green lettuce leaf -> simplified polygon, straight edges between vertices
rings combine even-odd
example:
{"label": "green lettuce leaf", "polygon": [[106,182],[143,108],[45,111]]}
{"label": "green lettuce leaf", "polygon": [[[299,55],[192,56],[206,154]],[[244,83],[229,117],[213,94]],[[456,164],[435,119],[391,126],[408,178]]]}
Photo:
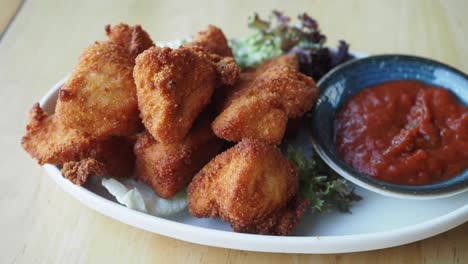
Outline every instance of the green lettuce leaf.
{"label": "green lettuce leaf", "polygon": [[304,199],[310,200],[312,208],[319,212],[326,212],[335,208],[342,212],[350,212],[350,208],[354,202],[361,200],[362,198],[354,192],[354,188],[344,179],[339,176],[331,169],[319,158],[315,155],[309,158],[306,158],[302,150],[289,144],[287,154],[288,158],[296,165],[299,173],[300,185],[300,196]]}

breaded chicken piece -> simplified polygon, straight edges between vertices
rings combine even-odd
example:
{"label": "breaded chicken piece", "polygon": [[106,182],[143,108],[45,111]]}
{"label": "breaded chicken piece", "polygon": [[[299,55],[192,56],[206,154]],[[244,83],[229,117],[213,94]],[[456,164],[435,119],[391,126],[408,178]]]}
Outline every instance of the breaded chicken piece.
{"label": "breaded chicken piece", "polygon": [[241,72],[234,86],[229,85],[225,85],[220,87],[216,89],[212,98],[214,110],[216,110],[216,114],[220,114],[234,99],[234,94],[238,93],[238,91],[243,89],[246,85],[248,86],[254,78],[256,74],[249,72]]}
{"label": "breaded chicken piece", "polygon": [[216,55],[210,55],[209,58],[212,61],[217,73],[218,83],[231,86],[235,84],[240,76],[241,70],[232,57],[220,57]]}
{"label": "breaded chicken piece", "polygon": [[232,52],[222,31],[218,28],[210,25],[207,30],[199,32],[192,41],[177,49],[153,47],[140,54],[137,58],[134,73],[135,82],[137,87],[138,104],[141,112],[143,123],[148,131],[158,142],[167,143],[179,142],[184,138],[198,115],[209,104],[215,88],[224,85],[234,85],[240,74],[240,70],[232,56]]}
{"label": "breaded chicken piece", "polygon": [[22,139],[21,144],[26,151],[42,165],[48,163],[56,165],[60,165],[68,161],[75,161],[80,160],[86,157],[95,142],[93,138],[79,130],[72,129],[64,125],[53,115],[49,116],[40,108],[39,104],[35,104],[31,110],[26,134]]}
{"label": "breaded chicken piece", "polygon": [[259,75],[263,73],[272,67],[277,66],[284,66],[289,67],[297,71],[299,70],[299,60],[296,54],[290,53],[292,54],[288,54],[276,57],[269,60],[265,61],[255,69],[255,75]]}
{"label": "breaded chicken piece", "polygon": [[213,121],[212,126],[213,130],[218,137],[231,141],[240,141],[245,138],[254,139],[261,139],[272,144],[279,144],[285,132],[288,118],[286,112],[282,109],[281,104],[277,96],[273,93],[266,93],[256,94],[256,90],[251,90],[252,93],[243,95],[241,99],[236,100],[227,108]]}
{"label": "breaded chicken piece", "polygon": [[207,29],[203,31],[198,32],[195,36],[192,41],[185,44],[185,46],[193,49],[199,51],[210,54],[215,54],[224,57],[233,57],[232,51],[228,44],[228,42],[222,30],[215,26],[209,25]]}
{"label": "breaded chicken piece", "polygon": [[136,137],[122,137],[113,136],[103,139],[98,139],[91,149],[87,158],[92,158],[104,164],[107,174],[114,177],[129,177],[133,173],[135,166],[135,156],[133,151],[133,147],[136,141]]}
{"label": "breaded chicken piece", "polygon": [[196,51],[200,55],[212,61],[216,69],[220,82],[224,85],[234,85],[240,74],[240,69],[235,62],[232,51],[228,44],[228,42],[222,30],[210,24],[206,30],[198,32],[192,41],[185,44],[184,46]]}
{"label": "breaded chicken piece", "polygon": [[211,61],[204,56],[188,48],[183,47],[176,49],[153,47],[140,54],[137,58],[134,72],[134,76],[137,88],[138,103],[144,125],[151,135],[159,142],[168,144],[181,141],[187,134],[198,115],[209,103],[214,90],[218,84],[216,70]]}
{"label": "breaded chicken piece", "polygon": [[81,185],[85,183],[89,176],[93,175],[102,176],[106,175],[119,178],[128,177],[133,173],[135,162],[135,156],[133,152],[133,148],[135,141],[132,137],[110,137],[103,140],[97,140],[96,142],[89,151],[85,158],[78,161],[69,161],[63,164],[61,171],[65,178],[69,179],[76,184]]}
{"label": "breaded chicken piece", "polygon": [[301,73],[286,66],[275,66],[270,68],[260,75],[255,79],[256,85],[254,86],[260,89],[266,89],[265,93],[269,92],[277,95],[283,110],[285,111],[289,118],[295,118],[301,116],[311,109],[317,100],[319,95],[319,91],[313,79]]}
{"label": "breaded chicken piece", "polygon": [[[272,59],[264,62],[255,69],[253,70],[248,70],[241,73],[237,81],[235,86],[227,88],[222,97],[216,99],[220,101],[216,104],[223,106],[223,109],[227,107],[234,100],[242,96],[246,93],[258,86],[254,81],[257,81],[270,76],[263,74],[273,68],[284,67],[290,68],[290,72],[295,72],[299,70],[299,63],[297,55],[293,54],[287,54],[285,55],[279,56]],[[267,84],[271,81],[267,79]]]}
{"label": "breaded chicken piece", "polygon": [[302,202],[296,203],[298,188],[298,174],[293,164],[281,153],[279,149],[262,141],[245,139],[233,147],[215,157],[195,176],[188,188],[188,205],[190,213],[196,217],[220,217],[231,224],[234,231],[276,235],[288,235],[297,224],[305,208]]}
{"label": "breaded chicken piece", "polygon": [[137,57],[134,72],[134,76],[137,89],[138,102],[143,123],[148,131],[160,143],[171,143],[180,142],[188,132],[198,115],[209,103],[216,84],[216,74],[211,62],[190,49],[182,47],[174,50],[167,48],[152,47],[141,54]]}
{"label": "breaded chicken piece", "polygon": [[132,74],[134,61],[131,55],[122,47],[111,42],[96,42],[85,50],[81,57],[78,65],[75,69],[70,78],[59,91],[59,96],[56,107],[56,114],[63,124],[82,131],[97,137],[131,135],[141,130],[141,124],[136,96],[136,90]]}
{"label": "breaded chicken piece", "polygon": [[87,181],[90,176],[94,175],[98,175],[100,176],[108,174],[106,168],[105,164],[96,160],[92,158],[88,158],[78,161],[71,161],[64,164],[61,170],[63,177],[67,178],[72,182],[77,185],[83,185]]}
{"label": "breaded chicken piece", "polygon": [[[27,133],[22,139],[22,145],[25,150],[42,165],[46,163],[57,165],[65,164],[68,162],[76,162],[64,167],[66,172],[72,169],[76,170],[79,168],[71,165],[81,163],[82,160],[93,159],[103,164],[106,173],[118,177],[122,177],[129,176],[133,170],[135,158],[133,152],[134,139],[125,137],[111,137],[100,139],[91,136],[79,130],[70,128],[61,123],[59,119],[54,115],[49,116],[40,108],[39,104],[35,104],[31,111],[30,118],[27,128]],[[89,174],[97,171],[96,166],[85,166],[81,165],[81,174],[89,168]]]}
{"label": "breaded chicken piece", "polygon": [[215,94],[214,103],[218,111],[221,112],[225,108],[236,98],[237,98],[243,94],[238,92],[240,90],[246,90],[248,86],[253,86],[252,83],[253,80],[270,68],[274,66],[286,66],[291,68],[297,71],[299,70],[299,61],[297,55],[293,54],[287,54],[285,55],[279,56],[272,59],[264,62],[255,69],[246,70],[240,74],[237,81],[235,86],[224,86],[216,90]]}
{"label": "breaded chicken piece", "polygon": [[131,135],[142,130],[136,95],[136,89],[133,77],[133,69],[135,62],[135,57],[141,52],[154,44],[147,34],[139,25],[131,27],[125,24],[119,24],[114,27],[106,26],[106,32],[111,41],[96,42],[86,49],[81,56],[78,64],[69,79],[60,90],[56,108],[57,117],[66,125],[83,131],[97,137],[116,136],[124,136]]}
{"label": "breaded chicken piece", "polygon": [[134,58],[145,50],[154,45],[153,41],[151,39],[148,34],[144,31],[140,25],[136,25],[132,27],[124,23],[120,23],[112,27],[106,24],[105,29],[106,33],[110,40],[112,42],[125,48],[130,55]]}
{"label": "breaded chicken piece", "polygon": [[296,197],[290,200],[286,206],[278,209],[272,213],[266,218],[262,221],[255,224],[240,227],[235,231],[237,232],[259,234],[272,235],[289,235],[293,231],[296,226],[298,226],[302,217],[310,204],[311,203],[307,200],[300,199]]}
{"label": "breaded chicken piece", "polygon": [[213,122],[211,127],[217,136],[230,141],[238,142],[246,138],[264,140],[272,144],[280,144],[286,128],[288,118],[298,117],[310,110],[318,98],[318,89],[312,79],[298,72],[296,66],[295,60],[288,55],[269,62],[261,65],[257,71],[241,74],[240,80],[232,91],[226,92],[226,97],[222,103],[217,103],[224,108]]}
{"label": "breaded chicken piece", "polygon": [[210,120],[202,116],[202,119],[197,120],[193,127],[185,138],[181,142],[168,144],[158,142],[146,131],[140,136],[135,145],[136,164],[137,178],[148,184],[152,188],[155,193],[164,198],[170,198],[186,187],[195,174],[210,160],[219,152],[223,144],[221,140],[215,136],[210,127]]}

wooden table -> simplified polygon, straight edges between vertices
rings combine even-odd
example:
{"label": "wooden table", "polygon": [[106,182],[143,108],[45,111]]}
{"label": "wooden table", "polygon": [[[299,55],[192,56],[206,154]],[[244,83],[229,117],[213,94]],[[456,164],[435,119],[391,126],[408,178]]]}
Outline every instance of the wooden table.
{"label": "wooden table", "polygon": [[[124,21],[130,24],[142,24],[155,40],[162,41],[180,38],[192,34],[210,23],[220,26],[229,37],[237,37],[247,34],[246,19],[254,10],[266,15],[271,8],[285,10],[290,16],[306,11],[318,19],[330,45],[334,45],[340,38],[349,41],[353,50],[375,53],[408,53],[430,57],[450,64],[468,73],[468,4],[465,0],[453,1],[444,0],[434,1],[274,1],[215,1],[201,0],[182,3],[174,1],[74,1],[28,0],[23,5],[0,41],[0,97],[1,107],[0,140],[2,148],[0,155],[1,182],[0,205],[1,212],[0,222],[1,238],[0,263],[20,263],[118,262],[207,262],[222,263],[226,262],[281,263],[286,262],[303,263],[307,262],[322,263],[468,263],[468,223],[445,233],[419,242],[394,248],[353,254],[319,255],[270,254],[213,248],[184,242],[143,231],[120,223],[87,208],[59,189],[38,165],[19,147],[20,138],[24,132],[28,109],[54,84],[71,71],[83,49],[95,40],[104,39],[104,25]],[[19,0],[0,0],[0,32],[2,32],[20,4]]]}

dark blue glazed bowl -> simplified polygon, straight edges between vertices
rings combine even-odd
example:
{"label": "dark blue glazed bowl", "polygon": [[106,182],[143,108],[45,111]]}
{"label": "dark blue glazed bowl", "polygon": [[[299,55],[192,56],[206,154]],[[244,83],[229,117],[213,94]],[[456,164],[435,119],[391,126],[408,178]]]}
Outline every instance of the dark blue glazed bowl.
{"label": "dark blue glazed bowl", "polygon": [[318,83],[321,95],[315,107],[312,122],[313,145],[316,151],[332,169],[348,180],[364,188],[384,195],[402,198],[434,198],[450,196],[468,190],[468,169],[452,179],[433,184],[420,186],[400,185],[383,182],[359,173],[338,157],[335,146],[334,129],[335,114],[350,97],[367,87],[394,80],[415,80],[450,90],[463,104],[468,105],[468,76],[462,72],[442,63],[419,57],[403,55],[377,55],[353,60],[339,66],[328,73]]}

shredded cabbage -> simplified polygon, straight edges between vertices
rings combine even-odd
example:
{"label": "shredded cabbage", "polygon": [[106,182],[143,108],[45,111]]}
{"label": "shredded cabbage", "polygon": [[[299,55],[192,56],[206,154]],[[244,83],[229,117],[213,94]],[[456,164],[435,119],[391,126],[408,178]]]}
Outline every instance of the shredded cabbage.
{"label": "shredded cabbage", "polygon": [[179,212],[185,209],[187,205],[187,196],[185,192],[179,193],[170,199],[165,199],[158,196],[152,191],[150,187],[143,183],[130,179],[126,179],[121,182],[113,178],[102,178],[102,184],[116,199],[119,203],[131,209],[157,216],[168,216]]}

